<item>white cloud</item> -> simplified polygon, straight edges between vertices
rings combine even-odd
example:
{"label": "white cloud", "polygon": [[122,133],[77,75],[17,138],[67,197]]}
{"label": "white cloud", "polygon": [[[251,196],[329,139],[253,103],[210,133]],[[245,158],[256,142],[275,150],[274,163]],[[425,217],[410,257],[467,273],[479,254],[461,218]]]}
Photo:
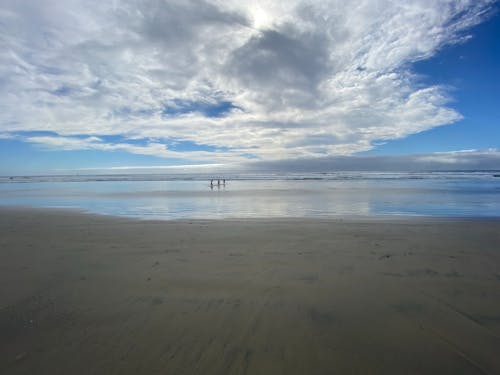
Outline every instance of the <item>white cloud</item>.
{"label": "white cloud", "polygon": [[133,154],[150,155],[168,158],[194,160],[208,160],[212,158],[234,162],[240,160],[245,160],[245,158],[237,153],[230,151],[226,152],[216,151],[186,151],[182,152],[169,150],[165,144],[154,142],[150,142],[145,145],[138,145],[120,142],[114,143],[106,142],[95,136],[83,138],[56,136],[31,136],[23,138],[25,141],[39,145],[44,148],[50,149],[67,150],[88,150],[111,151],[125,151]]}
{"label": "white cloud", "polygon": [[[23,2],[11,0],[0,4],[0,95],[0,130],[4,135],[19,132],[49,131],[50,136],[24,136],[25,141],[61,149],[122,150],[133,153],[180,159],[217,161],[244,160],[247,154],[268,160],[346,155],[372,148],[375,142],[402,137],[459,120],[462,116],[446,104],[450,101],[445,87],[423,87],[411,70],[411,63],[432,56],[445,45],[459,42],[465,38],[467,29],[483,20],[492,1],[484,0],[346,1],[227,1],[135,0],[108,2],[46,0]],[[182,140],[216,147],[219,151],[176,151],[165,147],[166,140]],[[116,143],[98,138],[107,135],[150,139],[145,146],[121,141]],[[220,103],[232,103],[225,110]]]}
{"label": "white cloud", "polygon": [[444,152],[437,152],[432,154],[420,155],[415,156],[415,161],[423,163],[428,162],[440,164],[461,165],[461,169],[468,164],[476,164],[478,159],[485,158],[496,159],[496,168],[500,167],[500,153],[497,149],[479,150],[472,149],[470,150],[463,150]]}

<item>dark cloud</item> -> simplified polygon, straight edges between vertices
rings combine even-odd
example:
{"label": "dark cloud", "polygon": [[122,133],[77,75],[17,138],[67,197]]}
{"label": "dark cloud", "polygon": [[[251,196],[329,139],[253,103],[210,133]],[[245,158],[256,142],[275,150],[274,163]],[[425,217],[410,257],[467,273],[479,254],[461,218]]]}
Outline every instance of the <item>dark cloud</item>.
{"label": "dark cloud", "polygon": [[301,159],[265,162],[248,163],[248,169],[253,171],[270,172],[317,172],[340,171],[438,171],[461,170],[500,170],[500,151],[463,151],[455,152],[409,155],[381,156],[343,156],[307,159]]}
{"label": "dark cloud", "polygon": [[146,40],[161,43],[168,49],[189,49],[194,47],[204,39],[204,32],[223,32],[222,28],[236,25],[247,26],[249,22],[245,16],[241,14],[221,9],[215,5],[202,0],[188,0],[176,1],[150,0],[134,2],[131,11],[132,18],[139,21],[137,30]]}
{"label": "dark cloud", "polygon": [[[330,64],[328,54],[328,41],[325,36],[318,33],[302,33],[295,30],[290,26],[277,30],[265,30],[248,40],[244,45],[233,52],[227,65],[234,78],[250,89],[266,93],[262,99],[286,102],[293,99],[293,95],[312,95],[318,85],[326,75],[330,74]],[[306,104],[301,97],[292,104]]]}

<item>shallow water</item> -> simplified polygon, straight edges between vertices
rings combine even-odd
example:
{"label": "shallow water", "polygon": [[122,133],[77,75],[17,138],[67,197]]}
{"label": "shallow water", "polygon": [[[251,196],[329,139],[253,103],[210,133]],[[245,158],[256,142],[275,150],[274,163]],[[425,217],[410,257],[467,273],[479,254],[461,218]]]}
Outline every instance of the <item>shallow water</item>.
{"label": "shallow water", "polygon": [[209,218],[310,217],[400,215],[500,217],[500,179],[489,172],[461,173],[385,173],[341,172],[343,173],[288,175],[229,175],[226,185],[210,187],[209,176],[197,175],[185,175],[169,176],[162,175],[80,176],[57,176],[10,178],[0,178],[0,205],[75,208],[95,213],[155,219]]}

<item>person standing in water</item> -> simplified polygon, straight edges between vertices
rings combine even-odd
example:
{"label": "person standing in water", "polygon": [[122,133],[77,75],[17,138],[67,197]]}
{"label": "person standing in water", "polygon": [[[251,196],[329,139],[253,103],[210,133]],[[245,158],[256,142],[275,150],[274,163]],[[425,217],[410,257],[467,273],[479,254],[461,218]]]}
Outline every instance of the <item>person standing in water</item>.
{"label": "person standing in water", "polygon": [[[217,187],[221,188],[221,185],[225,187],[226,183],[226,179],[222,179],[218,178],[217,181]],[[213,189],[215,184],[214,183],[214,179],[211,179],[210,182],[210,188]]]}

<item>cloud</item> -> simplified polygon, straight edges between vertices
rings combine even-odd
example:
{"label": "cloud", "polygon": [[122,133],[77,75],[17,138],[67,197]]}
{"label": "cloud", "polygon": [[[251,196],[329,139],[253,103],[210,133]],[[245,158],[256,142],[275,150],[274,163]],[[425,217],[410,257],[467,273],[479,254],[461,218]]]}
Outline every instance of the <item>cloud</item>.
{"label": "cloud", "polygon": [[[280,30],[264,30],[251,38],[242,46],[236,49],[227,63],[226,67],[232,78],[236,80],[243,89],[263,94],[258,100],[264,106],[277,101],[276,106],[291,105],[301,108],[309,107],[317,93],[317,87],[323,80],[328,78],[332,63],[329,59],[328,52],[328,41],[325,35],[319,33],[301,32],[290,26]],[[304,100],[306,96],[310,96],[310,100]]]}
{"label": "cloud", "polygon": [[[52,132],[54,136],[20,137],[25,141],[51,148],[117,150],[169,158],[215,162],[252,159],[277,160],[347,155],[373,148],[376,142],[403,137],[460,120],[462,115],[449,106],[450,99],[447,87],[423,85],[410,68],[413,62],[431,57],[446,45],[463,42],[467,37],[467,30],[487,18],[493,0],[470,0],[360,1],[353,3],[338,0],[322,1],[285,1],[131,0],[104,2],[76,0],[23,2],[8,0],[0,4],[0,95],[0,131],[3,135],[37,131]],[[172,151],[166,145],[173,140],[214,147],[212,151]],[[125,139],[147,139],[146,145],[102,140],[115,134]]]}
{"label": "cloud", "polygon": [[163,165],[123,166],[80,168],[81,173],[115,173],[119,172],[136,173],[163,173],[167,172],[178,173],[194,173],[229,176],[234,175],[238,176],[266,174],[307,173],[319,173],[343,171],[405,172],[454,171],[498,171],[500,167],[500,150],[496,149],[488,150],[464,150],[436,153],[408,155],[361,155],[312,158],[304,158],[289,160],[259,161],[255,162],[227,160],[222,163],[204,163],[173,165]]}
{"label": "cloud", "polygon": [[95,136],[80,138],[82,137],[70,137],[46,135],[36,135],[22,138],[24,140],[46,149],[68,150],[87,150],[110,151],[125,151],[134,154],[158,156],[166,158],[184,160],[203,160],[207,161],[212,158],[229,162],[243,161],[247,158],[237,152],[223,151],[218,150],[210,151],[178,151],[169,149],[165,144],[153,141],[147,141],[144,145],[122,142],[107,142],[100,138]]}
{"label": "cloud", "polygon": [[489,150],[463,150],[446,152],[410,155],[392,155],[388,156],[370,155],[364,155],[344,156],[288,160],[271,161],[248,163],[246,167],[248,171],[261,172],[314,172],[337,171],[429,171],[472,170],[500,170],[500,150],[491,149]]}

